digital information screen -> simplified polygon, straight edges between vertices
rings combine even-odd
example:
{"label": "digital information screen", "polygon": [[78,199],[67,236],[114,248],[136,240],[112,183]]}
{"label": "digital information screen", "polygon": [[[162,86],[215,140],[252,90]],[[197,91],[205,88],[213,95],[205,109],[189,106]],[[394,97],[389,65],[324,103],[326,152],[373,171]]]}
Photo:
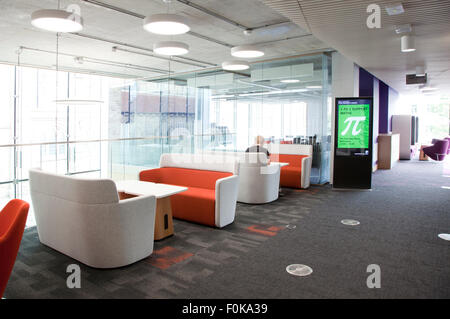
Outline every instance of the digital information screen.
{"label": "digital information screen", "polygon": [[[369,149],[370,127],[370,104],[363,101],[353,100],[338,100],[338,119],[337,142],[337,148],[342,149]],[[362,101],[365,104],[361,104]]]}
{"label": "digital information screen", "polygon": [[371,189],[371,184],[373,161],[372,149],[373,129],[373,98],[369,97],[350,97],[346,98],[336,98],[335,109],[334,165],[333,168],[333,188],[358,189]]}

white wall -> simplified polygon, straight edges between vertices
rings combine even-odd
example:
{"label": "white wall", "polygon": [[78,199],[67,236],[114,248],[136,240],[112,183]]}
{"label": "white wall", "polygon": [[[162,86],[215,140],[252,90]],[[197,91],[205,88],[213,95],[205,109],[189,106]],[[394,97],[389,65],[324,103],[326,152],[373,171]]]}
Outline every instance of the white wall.
{"label": "white wall", "polygon": [[334,52],[332,55],[332,94],[333,98],[332,117],[332,129],[331,131],[332,135],[331,139],[330,182],[332,185],[333,178],[334,150],[335,114],[335,97],[355,97],[359,96],[359,66],[338,52]]}

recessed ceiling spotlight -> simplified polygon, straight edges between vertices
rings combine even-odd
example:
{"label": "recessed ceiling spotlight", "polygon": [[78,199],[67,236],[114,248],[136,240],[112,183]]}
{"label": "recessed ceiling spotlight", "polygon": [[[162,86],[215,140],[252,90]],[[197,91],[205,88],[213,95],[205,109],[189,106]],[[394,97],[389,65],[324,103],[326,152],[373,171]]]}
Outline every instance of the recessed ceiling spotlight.
{"label": "recessed ceiling spotlight", "polygon": [[47,31],[67,33],[65,32],[77,32],[83,30],[83,20],[81,16],[74,12],[69,12],[64,10],[48,9],[34,11],[31,16],[31,21],[32,25],[36,27]]}
{"label": "recessed ceiling spotlight", "polygon": [[410,24],[405,24],[403,25],[399,25],[394,27],[396,34],[400,34],[411,33],[412,31],[412,25]]}
{"label": "recessed ceiling spotlight", "polygon": [[297,83],[301,81],[297,79],[283,79],[285,80],[281,80],[280,82],[285,83]]}
{"label": "recessed ceiling spotlight", "polygon": [[156,14],[145,17],[143,24],[143,27],[146,31],[157,34],[166,35],[177,35],[187,33],[190,29],[187,23],[187,19],[181,16],[174,14]]}
{"label": "recessed ceiling spotlight", "polygon": [[388,15],[391,16],[402,14],[405,12],[404,8],[402,4],[403,3],[396,3],[394,4],[388,5],[387,4],[385,8]]}
{"label": "recessed ceiling spotlight", "polygon": [[414,45],[414,37],[411,35],[405,35],[401,37],[401,51],[404,52],[412,52],[416,51],[416,49]]}
{"label": "recessed ceiling spotlight", "polygon": [[189,52],[189,46],[186,44],[182,42],[174,41],[162,41],[154,44],[153,49],[154,52],[158,54],[171,56],[182,55],[183,55]]}
{"label": "recessed ceiling spotlight", "polygon": [[249,63],[248,63],[244,61],[239,61],[236,60],[232,61],[227,61],[222,63],[222,69],[230,71],[237,71],[249,69],[250,67]]}
{"label": "recessed ceiling spotlight", "polygon": [[235,57],[242,58],[255,58],[260,57],[264,55],[264,52],[262,51],[257,47],[253,45],[240,45],[242,46],[238,46],[231,48],[231,55]]}

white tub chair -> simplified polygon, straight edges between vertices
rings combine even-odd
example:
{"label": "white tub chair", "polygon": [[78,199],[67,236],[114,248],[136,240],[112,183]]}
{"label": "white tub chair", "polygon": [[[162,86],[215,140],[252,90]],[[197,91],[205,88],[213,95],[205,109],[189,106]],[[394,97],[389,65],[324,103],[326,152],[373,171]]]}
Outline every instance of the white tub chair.
{"label": "white tub chair", "polygon": [[239,175],[240,179],[239,186],[238,201],[241,202],[251,204],[262,204],[274,201],[278,199],[280,180],[280,166],[276,164],[269,164],[266,154],[262,153],[244,153],[240,155],[239,164]]}
{"label": "white tub chair", "polygon": [[44,172],[38,169],[31,169],[29,173],[30,181],[30,192],[37,225],[39,240],[44,244],[91,267],[100,268],[114,268],[128,265],[148,257],[153,251],[156,201],[155,196],[144,196],[120,201],[114,181],[107,179],[82,179]]}

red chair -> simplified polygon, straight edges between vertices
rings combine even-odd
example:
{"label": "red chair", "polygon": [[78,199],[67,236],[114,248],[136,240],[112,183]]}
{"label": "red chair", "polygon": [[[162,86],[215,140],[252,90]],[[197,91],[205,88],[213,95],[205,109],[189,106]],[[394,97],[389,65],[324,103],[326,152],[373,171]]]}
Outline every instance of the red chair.
{"label": "red chair", "polygon": [[2,297],[15,262],[25,227],[29,208],[29,204],[27,202],[17,199],[13,199],[8,203],[0,213],[0,298]]}

